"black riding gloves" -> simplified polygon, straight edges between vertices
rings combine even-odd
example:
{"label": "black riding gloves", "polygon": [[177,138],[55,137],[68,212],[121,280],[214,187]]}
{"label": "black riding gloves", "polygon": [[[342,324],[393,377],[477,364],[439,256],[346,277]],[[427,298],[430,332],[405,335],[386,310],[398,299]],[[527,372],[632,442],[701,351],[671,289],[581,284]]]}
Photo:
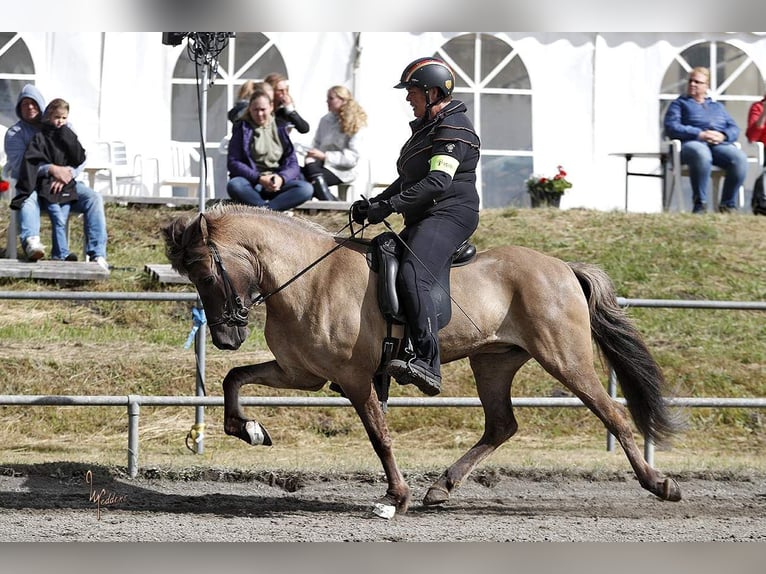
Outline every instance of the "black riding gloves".
{"label": "black riding gloves", "polygon": [[351,218],[356,224],[363,225],[365,220],[367,217],[370,204],[367,199],[361,199],[352,203],[350,210]]}
{"label": "black riding gloves", "polygon": [[372,224],[376,224],[382,222],[386,217],[394,212],[394,210],[391,204],[388,200],[382,200],[378,202],[370,204],[367,214],[367,220]]}

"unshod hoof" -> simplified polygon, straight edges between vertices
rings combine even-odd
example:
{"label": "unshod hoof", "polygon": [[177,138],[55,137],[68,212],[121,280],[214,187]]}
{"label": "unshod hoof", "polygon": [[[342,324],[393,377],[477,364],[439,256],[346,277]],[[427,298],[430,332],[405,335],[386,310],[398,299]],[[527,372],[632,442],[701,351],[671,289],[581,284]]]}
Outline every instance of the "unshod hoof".
{"label": "unshod hoof", "polygon": [[445,503],[449,500],[449,492],[441,486],[432,485],[423,500],[424,505],[429,506],[437,505]]}

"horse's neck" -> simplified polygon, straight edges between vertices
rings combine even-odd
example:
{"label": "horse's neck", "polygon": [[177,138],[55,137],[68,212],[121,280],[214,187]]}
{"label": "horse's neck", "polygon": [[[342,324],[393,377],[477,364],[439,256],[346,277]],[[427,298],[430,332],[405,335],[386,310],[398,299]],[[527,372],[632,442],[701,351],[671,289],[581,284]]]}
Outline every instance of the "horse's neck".
{"label": "horse's neck", "polygon": [[288,234],[263,232],[259,238],[253,235],[250,250],[255,261],[259,278],[259,290],[265,295],[280,289],[280,297],[268,300],[274,305],[293,309],[317,306],[324,297],[336,298],[333,292],[341,284],[349,286],[356,283],[364,283],[369,273],[364,253],[345,245],[339,247],[336,237],[311,229],[299,229]]}
{"label": "horse's neck", "polygon": [[264,227],[261,233],[256,233],[249,235],[249,250],[260,267],[260,288],[271,290],[278,288],[292,278],[308,269],[314,264],[321,266],[317,261],[334,247],[335,243],[332,237],[311,229],[268,229]]}

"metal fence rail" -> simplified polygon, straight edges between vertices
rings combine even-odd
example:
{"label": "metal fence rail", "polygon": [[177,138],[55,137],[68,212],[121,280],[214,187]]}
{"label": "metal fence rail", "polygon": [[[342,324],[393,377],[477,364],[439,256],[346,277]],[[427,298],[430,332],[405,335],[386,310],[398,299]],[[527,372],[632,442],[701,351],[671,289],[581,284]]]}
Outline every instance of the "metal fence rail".
{"label": "metal fence rail", "polygon": [[[135,478],[138,468],[138,427],[140,406],[194,406],[197,410],[197,425],[202,422],[202,409],[207,406],[223,406],[223,397],[201,396],[200,388],[204,388],[204,372],[205,358],[204,329],[199,329],[195,349],[197,356],[197,396],[172,396],[114,395],[96,396],[0,395],[0,405],[53,406],[127,406],[129,423],[128,434],[128,474]],[[0,299],[51,300],[172,301],[187,301],[199,304],[197,293],[119,292],[56,291],[26,292],[22,291],[0,291]],[[617,303],[624,307],[742,310],[755,310],[766,311],[766,302],[663,300],[618,298]],[[350,407],[350,402],[344,398],[320,397],[242,397],[239,402],[246,406],[298,407]],[[738,408],[766,408],[766,398],[739,398],[687,397],[666,399],[667,405],[677,407]],[[392,407],[481,407],[480,399],[471,397],[419,398],[392,397],[387,404]],[[519,397],[513,399],[514,407],[585,407],[579,399],[566,397]],[[609,378],[609,394],[617,401],[625,405],[625,400],[616,396],[616,380],[614,374],[610,369]],[[653,464],[654,445],[648,439],[643,447],[647,463]],[[614,437],[608,434],[607,450],[614,448]]]}
{"label": "metal fence rail", "polygon": [[[109,395],[0,395],[0,406],[127,406],[128,426],[127,470],[131,479],[137,475],[139,450],[139,419],[141,406],[168,406],[223,407],[224,397],[177,396]],[[351,403],[346,398],[320,397],[243,397],[239,400],[243,406],[272,407],[350,407]],[[670,398],[665,400],[669,406],[684,407],[734,408],[766,408],[766,398],[701,398]],[[387,404],[391,407],[481,407],[480,399],[467,397],[421,398],[392,397]],[[521,397],[513,399],[514,407],[586,407],[579,399],[563,397]],[[625,404],[624,398],[614,398],[618,402]]]}

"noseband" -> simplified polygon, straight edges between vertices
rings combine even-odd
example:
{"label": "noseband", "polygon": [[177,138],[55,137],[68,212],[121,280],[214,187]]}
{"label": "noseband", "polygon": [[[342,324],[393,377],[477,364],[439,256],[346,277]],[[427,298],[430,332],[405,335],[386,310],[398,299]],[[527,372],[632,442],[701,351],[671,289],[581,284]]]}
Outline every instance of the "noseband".
{"label": "noseband", "polygon": [[224,305],[224,311],[219,319],[207,324],[211,327],[223,324],[233,327],[244,327],[248,325],[248,320],[249,308],[245,306],[242,300],[237,294],[216,246],[212,241],[208,241],[208,246],[222,279],[226,299]]}

